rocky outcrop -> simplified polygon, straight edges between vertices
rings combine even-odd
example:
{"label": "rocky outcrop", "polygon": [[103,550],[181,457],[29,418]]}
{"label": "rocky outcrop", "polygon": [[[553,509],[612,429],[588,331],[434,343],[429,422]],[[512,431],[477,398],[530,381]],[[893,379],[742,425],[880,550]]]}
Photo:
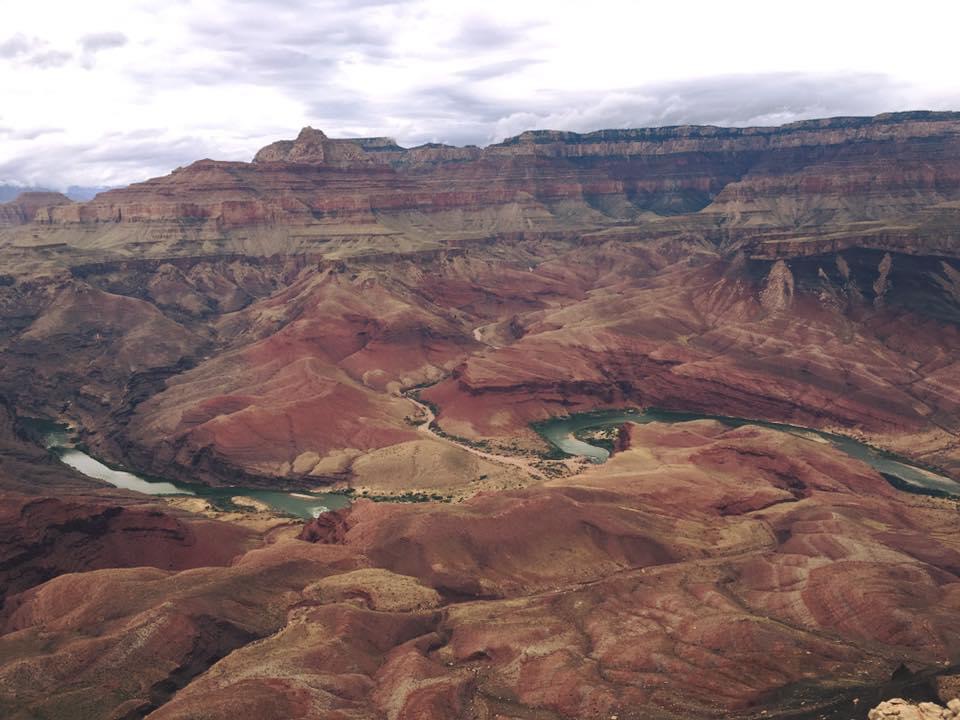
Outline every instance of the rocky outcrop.
{"label": "rocky outcrop", "polygon": [[329,139],[322,131],[305,126],[295,140],[276,142],[260,150],[253,162],[294,162],[316,164],[348,164],[352,162],[379,162],[402,164],[424,162],[429,150],[451,149],[451,155],[436,154],[435,160],[466,159],[484,159],[489,157],[602,158],[685,155],[693,153],[741,153],[815,147],[819,148],[854,143],[879,143],[913,138],[948,137],[960,134],[957,113],[915,113],[883,114],[874,118],[852,117],[798,122],[778,127],[727,128],[710,126],[688,126],[597,131],[581,133],[544,130],[528,131],[482,149],[429,144],[406,150],[390,138]]}
{"label": "rocky outcrop", "polygon": [[279,141],[260,150],[253,159],[254,163],[282,162],[289,163],[320,164],[335,166],[342,166],[387,161],[401,156],[405,151],[390,138],[367,138],[331,140],[321,131],[306,126],[294,141]]}
{"label": "rocky outcrop", "polygon": [[911,703],[901,699],[893,699],[882,703],[868,713],[869,720],[951,720],[960,717],[960,700],[956,699],[949,701],[946,708],[931,702]]}
{"label": "rocky outcrop", "polygon": [[[869,300],[881,255],[851,256],[852,269],[844,259],[825,258],[809,262],[762,264],[738,269],[725,261],[693,268],[683,262],[633,282],[619,279],[606,288],[595,287],[585,299],[534,313],[522,338],[499,347],[487,347],[471,354],[445,381],[423,392],[423,397],[440,407],[438,422],[449,433],[476,439],[523,435],[529,423],[554,415],[606,407],[645,406],[731,416],[773,419],[854,434],[907,454],[920,451],[956,472],[958,458],[954,436],[960,399],[943,380],[954,374],[955,321],[921,320],[936,307],[953,303],[937,292],[922,299],[913,290],[933,286],[939,262],[924,264],[903,257],[893,260],[884,314],[878,314]],[[821,269],[840,290],[824,298]],[[890,344],[889,338],[901,332],[925,341]],[[906,369],[917,362],[933,363],[908,381]],[[940,418],[947,426],[933,427],[926,418]],[[844,279],[837,267],[845,267],[853,281]]]}
{"label": "rocky outcrop", "polygon": [[[52,209],[45,234],[90,248],[93,234],[69,227],[102,223],[150,224],[136,234],[139,251],[180,254],[214,238],[232,248],[244,245],[240,236],[253,230],[275,238],[282,228],[299,228],[283,234],[283,245],[308,243],[315,250],[322,238],[376,234],[418,243],[438,233],[482,237],[492,232],[594,228],[666,217],[686,218],[650,229],[694,232],[707,238],[740,227],[752,255],[770,257],[847,247],[868,241],[898,249],[941,243],[943,234],[919,229],[918,211],[960,198],[960,119],[951,113],[909,113],[871,118],[841,118],[769,128],[682,127],[600,131],[586,134],[532,131],[485,148],[455,148],[433,144],[405,150],[387,138],[330,139],[321,131],[306,127],[296,139],[273,143],[256,154],[253,164],[202,160],[165,177],[103,193],[89,203]],[[119,249],[128,239],[114,236],[98,246]],[[781,239],[759,229],[787,232]]]}
{"label": "rocky outcrop", "polygon": [[874,305],[878,307],[882,307],[886,295],[890,289],[890,282],[889,278],[892,267],[892,256],[886,252],[878,266],[878,276],[872,286],[874,294]]}
{"label": "rocky outcrop", "polygon": [[[945,674],[937,677],[936,682],[936,689],[938,698],[944,703],[955,702],[960,696],[960,674]],[[957,709],[955,705],[953,709]]]}
{"label": "rocky outcrop", "polygon": [[937,671],[960,650],[956,621],[960,547],[952,503],[900,493],[866,466],[821,443],[750,426],[732,430],[710,420],[674,425],[633,425],[633,446],[579,476],[521,490],[481,494],[461,503],[386,504],[363,501],[308,525],[303,541],[281,534],[227,566],[175,572],[155,568],[111,569],[62,576],[15,596],[0,619],[0,709],[6,717],[90,718],[146,715],[162,720],[235,717],[241,710],[255,717],[454,718],[468,710],[478,717],[714,718],[842,715],[852,697],[869,698],[906,664],[917,670]]}
{"label": "rocky outcrop", "polygon": [[765,282],[765,286],[760,294],[760,304],[767,312],[776,314],[788,311],[793,303],[795,287],[794,278],[787,264],[782,260],[778,260],[771,268]]}
{"label": "rocky outcrop", "polygon": [[0,504],[0,605],[5,598],[65,573],[85,572],[102,568],[151,566],[171,570],[227,564],[253,544],[253,534],[225,524],[191,518],[176,517],[158,507],[138,506],[133,498],[111,502],[110,498],[83,497],[63,500],[49,497],[27,497],[5,494]]}
{"label": "rocky outcrop", "polygon": [[[528,423],[566,412],[635,405],[780,421],[844,432],[955,472],[960,465],[957,446],[956,327],[960,312],[949,260],[891,254],[882,295],[875,288],[885,253],[858,251],[772,263],[706,252],[671,262],[675,240],[586,244],[555,240],[506,239],[461,251],[332,260],[298,257],[125,261],[78,266],[57,281],[21,281],[0,289],[4,332],[2,385],[16,402],[38,414],[68,411],[98,455],[152,474],[220,484],[285,482],[302,488],[355,478],[365,486],[384,473],[411,488],[464,486],[492,472],[450,454],[428,463],[410,419],[415,409],[398,391],[449,377],[422,394],[439,407],[439,427],[455,436],[544,449]],[[428,486],[417,472],[438,478]],[[921,338],[908,344],[890,338]]]}
{"label": "rocky outcrop", "polygon": [[23,225],[33,222],[48,222],[52,216],[52,208],[71,204],[73,202],[67,197],[59,192],[22,192],[17,198],[9,202],[0,204],[0,228]]}

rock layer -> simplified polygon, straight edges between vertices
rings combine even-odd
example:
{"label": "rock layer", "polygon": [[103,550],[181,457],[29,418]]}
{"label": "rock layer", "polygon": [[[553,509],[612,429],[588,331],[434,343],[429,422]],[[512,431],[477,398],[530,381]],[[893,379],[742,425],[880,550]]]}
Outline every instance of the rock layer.
{"label": "rock layer", "polygon": [[53,208],[73,203],[70,199],[63,194],[52,192],[36,192],[32,191],[22,193],[12,201],[5,203],[0,203],[0,228],[23,225],[33,222],[51,222]]}
{"label": "rock layer", "polygon": [[[912,496],[828,445],[751,426],[731,430],[713,421],[625,427],[611,461],[600,467],[537,464],[546,447],[528,424],[557,414],[632,405],[786,422],[852,435],[953,474],[960,474],[960,267],[956,233],[960,195],[960,121],[955,114],[912,113],[808,122],[777,128],[673,128],[586,133],[530,132],[486,148],[400,147],[386,138],[334,140],[312,129],[263,149],[252,163],[198,162],[162,178],[101,194],[90,203],[15,211],[15,226],[0,229],[0,433],[0,529],[7,551],[1,559],[0,714],[10,718],[381,717],[545,718],[864,717],[867,708],[907,687],[930,696],[948,686],[960,662],[960,546],[955,501]],[[232,525],[157,505],[79,478],[15,434],[13,412],[69,421],[93,454],[151,474],[211,483],[295,488],[353,484],[373,492],[438,494],[457,501],[387,505],[363,500],[302,527]]]}
{"label": "rock layer", "polygon": [[872,118],[839,118],[768,128],[676,127],[586,133],[528,132],[482,149],[431,145],[404,150],[388,138],[334,139],[308,127],[293,141],[280,141],[258,152],[254,163],[199,161],[168,176],[100,194],[91,202],[50,208],[37,217],[50,225],[15,240],[23,245],[65,243],[87,251],[112,250],[159,256],[220,252],[328,251],[330,239],[352,238],[357,248],[434,246],[442,238],[483,236],[536,229],[558,232],[636,222],[652,223],[651,232],[691,232],[717,240],[738,237],[759,256],[820,252],[864,245],[904,250],[919,247],[950,248],[940,229],[951,219],[960,196],[960,119],[952,113],[903,113]]}
{"label": "rock layer", "polygon": [[744,717],[829,713],[831,707],[862,697],[864,708],[904,663],[918,671],[960,660],[956,615],[960,608],[960,541],[953,523],[955,504],[897,492],[868,467],[823,444],[752,426],[731,430],[710,420],[670,426],[656,424],[632,427],[628,446],[607,463],[576,477],[512,492],[482,494],[460,504],[390,505],[359,501],[350,509],[319,518],[302,535],[314,542],[281,537],[226,567],[197,570],[117,569],[61,576],[8,600],[0,644],[0,701],[6,717],[86,717],[225,718],[243,710],[259,717],[611,717],[627,718]]}

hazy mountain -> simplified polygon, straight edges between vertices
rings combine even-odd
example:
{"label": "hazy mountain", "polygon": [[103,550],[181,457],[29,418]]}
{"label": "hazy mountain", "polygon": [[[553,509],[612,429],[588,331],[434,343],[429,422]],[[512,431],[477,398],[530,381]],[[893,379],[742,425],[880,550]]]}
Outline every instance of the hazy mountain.
{"label": "hazy mountain", "polygon": [[[0,203],[11,201],[24,192],[41,191],[51,191],[51,188],[39,186],[24,186],[13,184],[0,184]],[[111,188],[104,186],[70,186],[64,193],[74,201],[83,202],[91,199],[97,194]]]}

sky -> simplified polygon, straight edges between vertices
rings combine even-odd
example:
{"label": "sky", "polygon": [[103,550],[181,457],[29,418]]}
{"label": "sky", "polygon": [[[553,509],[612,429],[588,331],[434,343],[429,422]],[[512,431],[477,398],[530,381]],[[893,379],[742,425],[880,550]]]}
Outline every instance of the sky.
{"label": "sky", "polygon": [[530,129],[587,130],[681,124],[774,125],[806,118],[918,109],[960,110],[955,31],[960,24],[960,4],[950,0],[898,2],[839,0],[780,3],[769,0],[650,2],[643,0],[262,0],[31,0],[26,3],[5,1],[0,18],[0,183],[54,187],[119,185],[154,177],[201,158],[249,160],[259,147],[311,125],[334,137],[390,136],[406,147],[426,142],[485,145]]}

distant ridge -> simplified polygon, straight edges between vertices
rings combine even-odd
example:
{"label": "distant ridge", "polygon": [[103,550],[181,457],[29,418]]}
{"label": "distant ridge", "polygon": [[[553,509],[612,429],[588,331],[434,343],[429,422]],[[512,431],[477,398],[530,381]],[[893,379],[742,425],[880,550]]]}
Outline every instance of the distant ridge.
{"label": "distant ridge", "polygon": [[[14,200],[24,192],[59,192],[48,187],[42,186],[25,186],[13,184],[0,184],[0,204]],[[112,186],[70,186],[63,194],[77,202],[84,202],[90,200],[99,193],[112,189]]]}

